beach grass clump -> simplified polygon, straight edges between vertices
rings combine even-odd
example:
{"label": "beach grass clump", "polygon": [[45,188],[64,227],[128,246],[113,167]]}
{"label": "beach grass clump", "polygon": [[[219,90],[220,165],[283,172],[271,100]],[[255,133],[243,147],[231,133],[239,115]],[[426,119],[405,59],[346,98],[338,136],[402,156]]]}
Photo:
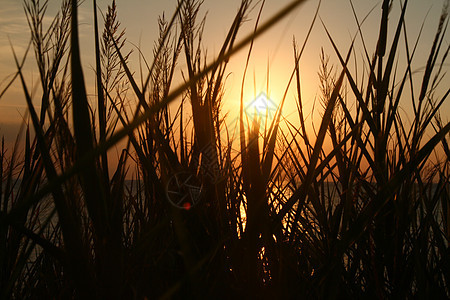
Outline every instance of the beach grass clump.
{"label": "beach grass clump", "polygon": [[[23,1],[31,33],[30,51],[21,59],[14,54],[18,72],[13,80],[20,81],[29,113],[12,149],[7,149],[3,140],[0,153],[0,265],[0,298],[100,298],[113,299],[242,297],[271,298],[405,298],[450,297],[448,285],[450,220],[449,123],[441,115],[441,108],[449,94],[448,86],[440,95],[448,51],[445,41],[449,7],[445,4],[419,86],[412,73],[418,40],[410,49],[405,22],[407,2],[403,3],[399,15],[390,15],[390,1],[383,0],[379,34],[375,50],[366,48],[361,19],[355,14],[357,33],[347,49],[339,49],[322,19],[322,26],[335,53],[320,53],[319,79],[320,123],[310,131],[301,86],[300,60],[313,26],[319,26],[317,12],[301,48],[294,40],[292,69],[283,99],[272,118],[249,118],[244,111],[244,82],[254,40],[304,1],[294,1],[267,21],[259,24],[264,4],[243,0],[214,61],[208,64],[203,45],[203,31],[208,22],[200,14],[201,0],[180,0],[171,19],[159,18],[159,36],[150,58],[140,51],[142,79],[138,80],[128,61],[133,53],[125,51],[126,35],[119,22],[115,0],[100,19],[97,4],[93,1],[95,53],[95,96],[88,96],[80,55],[77,13],[78,1],[62,1],[60,12],[46,29],[43,22],[47,1]],[[222,112],[228,64],[236,51],[245,47],[249,51],[242,82],[237,137],[227,125],[227,116]],[[27,54],[34,51],[40,78],[40,100],[30,93],[22,69]],[[254,7],[260,8],[253,33],[240,40],[239,30]],[[296,103],[298,120],[284,119],[281,108],[288,102]],[[356,39],[362,40],[363,60],[355,59]],[[361,66],[365,76],[357,76],[348,63],[354,60]],[[412,104],[413,115],[406,120],[401,107]],[[182,62],[182,82],[178,87],[174,73]],[[114,146],[120,148],[117,158],[108,150]],[[396,61],[407,61],[402,69]],[[41,102],[39,113],[34,103]]]}

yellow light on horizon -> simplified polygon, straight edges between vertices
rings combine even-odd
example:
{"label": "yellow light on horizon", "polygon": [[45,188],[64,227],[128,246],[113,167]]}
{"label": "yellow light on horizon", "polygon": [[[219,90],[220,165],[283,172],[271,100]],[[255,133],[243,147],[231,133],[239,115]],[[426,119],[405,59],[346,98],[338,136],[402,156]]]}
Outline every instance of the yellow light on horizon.
{"label": "yellow light on horizon", "polygon": [[268,97],[265,92],[260,92],[257,97],[250,101],[245,105],[244,111],[248,118],[260,118],[263,122],[268,121],[270,122],[275,116],[277,109],[277,104]]}

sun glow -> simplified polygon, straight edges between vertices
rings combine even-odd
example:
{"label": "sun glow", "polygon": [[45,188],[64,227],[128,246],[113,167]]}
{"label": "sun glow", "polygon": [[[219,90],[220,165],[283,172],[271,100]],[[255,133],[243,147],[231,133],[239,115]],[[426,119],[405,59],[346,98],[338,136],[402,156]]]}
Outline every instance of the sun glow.
{"label": "sun glow", "polygon": [[253,118],[258,117],[262,119],[266,119],[270,120],[274,118],[277,108],[277,104],[273,101],[262,91],[257,97],[247,103],[245,107],[245,113],[249,118]]}
{"label": "sun glow", "polygon": [[247,122],[243,121],[249,125],[254,121],[259,122],[261,128],[260,129],[264,131],[264,128],[271,123],[274,119],[277,112],[278,106],[265,92],[261,92],[255,97],[253,97],[248,101],[244,103],[244,118]]}

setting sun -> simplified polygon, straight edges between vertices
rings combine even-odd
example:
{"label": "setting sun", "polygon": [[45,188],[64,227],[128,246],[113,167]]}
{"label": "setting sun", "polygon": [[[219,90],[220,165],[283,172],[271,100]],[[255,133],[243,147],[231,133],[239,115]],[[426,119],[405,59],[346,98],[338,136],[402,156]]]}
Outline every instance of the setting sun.
{"label": "setting sun", "polygon": [[277,110],[277,106],[275,102],[268,98],[265,92],[261,92],[257,97],[246,103],[244,109],[245,113],[249,118],[253,118],[257,117],[263,120],[269,120],[273,119],[275,115]]}

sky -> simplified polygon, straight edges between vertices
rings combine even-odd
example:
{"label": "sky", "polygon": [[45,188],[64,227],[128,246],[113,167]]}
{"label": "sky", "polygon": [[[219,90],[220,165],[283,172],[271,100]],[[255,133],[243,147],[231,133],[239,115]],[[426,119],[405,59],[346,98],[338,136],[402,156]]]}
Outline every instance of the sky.
{"label": "sky", "polygon": [[[251,99],[262,91],[266,91],[267,81],[269,88],[268,95],[276,104],[281,99],[294,66],[292,42],[294,36],[300,46],[303,42],[319,2],[315,0],[310,0],[301,5],[288,16],[255,42],[252,54],[244,93],[246,100]],[[349,0],[322,0],[319,10],[319,16],[324,25],[318,20],[315,25],[300,62],[302,81],[306,110],[313,111],[314,100],[319,92],[317,72],[320,64],[320,55],[321,47],[330,57],[330,61],[340,70],[336,57],[323,28],[326,26],[341,52],[346,53],[353,37],[357,32],[356,22],[353,16]],[[157,17],[163,13],[169,19],[175,10],[177,1],[117,0],[118,17],[126,33],[127,43],[125,48],[135,50],[130,58],[131,68],[138,74],[139,60],[136,49],[136,45],[150,62],[152,58],[152,51],[158,33]],[[0,0],[0,90],[3,90],[10,78],[16,72],[10,42],[19,56],[23,55],[30,37],[22,2],[17,0]],[[418,54],[413,64],[419,77],[426,63],[443,4],[443,0],[410,0],[406,16],[409,44],[413,44],[424,21],[425,24],[417,52]],[[206,15],[206,24],[203,40],[210,62],[217,55],[240,4],[240,0],[204,0],[200,16]],[[14,137],[25,114],[25,104],[22,90],[17,80],[8,90],[0,100],[0,136],[5,135],[9,140]],[[93,93],[92,79],[94,63],[92,1],[85,0],[80,6],[79,17],[82,63],[89,93]],[[369,13],[362,28],[370,55],[374,52],[380,23],[381,1],[363,0],[354,0],[355,11],[361,21]],[[225,87],[226,93],[224,104],[224,111],[235,111],[239,104],[240,86],[248,47],[231,58]],[[33,60],[33,52],[30,52],[24,70],[25,77],[35,96],[39,94],[38,73]],[[260,23],[264,22],[289,2],[285,0],[266,0]],[[238,40],[244,37],[253,30],[259,5],[250,14],[248,20],[243,26]],[[61,1],[49,0],[46,22],[50,21],[59,7]],[[391,17],[390,30],[394,27],[399,15],[400,1],[394,0]],[[97,0],[99,11],[105,13],[110,0]],[[283,115],[288,115],[294,110],[295,105],[287,103],[283,111]],[[362,56],[361,40],[357,39],[357,56]],[[178,70],[184,69],[182,58],[178,66]],[[450,113],[448,100],[443,109]],[[449,42],[448,32],[444,42],[446,47]],[[399,65],[405,62],[400,57]],[[267,78],[267,68],[270,74]]]}

